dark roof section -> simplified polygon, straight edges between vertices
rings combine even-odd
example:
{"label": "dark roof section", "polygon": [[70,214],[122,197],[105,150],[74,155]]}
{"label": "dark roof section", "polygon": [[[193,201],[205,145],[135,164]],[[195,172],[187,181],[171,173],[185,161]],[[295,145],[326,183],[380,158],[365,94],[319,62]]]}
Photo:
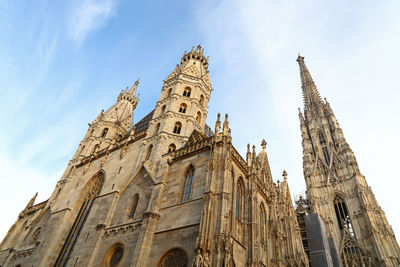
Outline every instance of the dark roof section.
{"label": "dark roof section", "polygon": [[154,111],[156,110],[152,110],[151,112],[144,117],[138,122],[133,126],[133,128],[135,132],[136,133],[147,130],[147,129],[149,126],[149,124],[154,114]]}

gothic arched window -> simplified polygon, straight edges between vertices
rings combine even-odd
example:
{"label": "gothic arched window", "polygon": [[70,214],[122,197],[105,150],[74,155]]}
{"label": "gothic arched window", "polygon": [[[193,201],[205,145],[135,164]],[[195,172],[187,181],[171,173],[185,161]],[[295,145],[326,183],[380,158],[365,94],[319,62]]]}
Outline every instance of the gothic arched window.
{"label": "gothic arched window", "polygon": [[172,89],[169,89],[167,92],[167,97],[169,97],[171,95]]}
{"label": "gothic arched window", "polygon": [[179,248],[174,248],[166,253],[162,258],[159,264],[159,267],[187,267],[188,265],[188,259],[187,255],[185,251]]}
{"label": "gothic arched window", "polygon": [[159,122],[156,126],[154,133],[154,135],[157,135],[159,131],[160,127],[160,123]]}
{"label": "gothic arched window", "polygon": [[150,145],[148,148],[146,155],[145,161],[146,159],[147,161],[150,157],[152,151],[153,145]]}
{"label": "gothic arched window", "polygon": [[200,112],[197,112],[196,120],[199,124],[201,122],[201,118],[202,116]]}
{"label": "gothic arched window", "polygon": [[161,109],[161,114],[164,114],[166,109],[166,105],[163,105]]}
{"label": "gothic arched window", "polygon": [[185,173],[184,178],[184,182],[181,197],[181,202],[185,202],[189,200],[190,200],[192,194],[193,186],[194,168],[193,164],[192,166],[191,164]]}
{"label": "gothic arched window", "polygon": [[176,145],[172,143],[172,144],[169,145],[168,149],[168,153],[170,153],[176,150]]}
{"label": "gothic arched window", "polygon": [[260,208],[260,230],[261,242],[264,243],[265,241],[265,237],[266,229],[265,231],[266,223],[266,214],[264,206],[261,203]]}
{"label": "gothic arched window", "polygon": [[183,102],[180,106],[179,111],[181,113],[186,113],[187,105],[184,103]]}
{"label": "gothic arched window", "polygon": [[200,101],[199,101],[201,106],[204,107],[204,104],[205,100],[203,95],[200,96]]}
{"label": "gothic arched window", "polygon": [[108,128],[105,128],[102,132],[101,137],[106,137],[106,136],[108,132]]}
{"label": "gothic arched window", "polygon": [[112,246],[106,254],[104,261],[104,266],[109,267],[116,267],[121,261],[123,257],[124,253],[124,248],[122,244],[118,243],[116,245]]}
{"label": "gothic arched window", "polygon": [[58,256],[54,265],[56,267],[62,266],[66,266],[78,238],[89,214],[95,200],[98,195],[101,191],[104,181],[105,177],[103,172],[99,172],[88,182],[80,194],[80,207],[70,230],[65,240],[62,248]]}
{"label": "gothic arched window", "polygon": [[345,227],[349,230],[349,231],[351,235],[355,235],[354,234],[347,206],[342,196],[338,195],[337,194],[334,198],[333,202],[335,213],[336,215],[339,228],[342,232],[344,226]]}
{"label": "gothic arched window", "polygon": [[93,149],[92,152],[93,155],[99,148],[101,146],[98,144],[96,144]]}
{"label": "gothic arched window", "polygon": [[180,134],[182,126],[182,123],[178,122],[176,122],[173,130],[173,133],[178,134]]}
{"label": "gothic arched window", "polygon": [[185,87],[183,94],[183,96],[190,97],[191,93],[191,88],[189,87]]}
{"label": "gothic arched window", "polygon": [[240,222],[243,218],[244,197],[244,188],[241,179],[238,179],[237,185],[236,200],[236,218],[240,220]]}
{"label": "gothic arched window", "polygon": [[137,206],[139,199],[139,194],[136,193],[133,198],[132,200],[132,204],[129,216],[129,218],[133,218],[135,214]]}
{"label": "gothic arched window", "polygon": [[330,157],[326,143],[326,139],[323,133],[324,132],[319,132],[319,138],[320,144],[322,148],[322,150],[326,164],[329,165],[330,163]]}

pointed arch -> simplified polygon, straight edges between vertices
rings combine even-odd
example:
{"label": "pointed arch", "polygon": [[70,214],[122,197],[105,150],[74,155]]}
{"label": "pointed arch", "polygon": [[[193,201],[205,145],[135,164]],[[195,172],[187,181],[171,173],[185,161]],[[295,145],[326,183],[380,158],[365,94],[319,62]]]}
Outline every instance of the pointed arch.
{"label": "pointed arch", "polygon": [[132,200],[131,209],[130,208],[129,218],[133,219],[132,218],[134,217],[138,203],[139,199],[139,194],[137,193],[133,196]]}
{"label": "pointed arch", "polygon": [[161,114],[160,115],[165,113],[166,107],[166,105],[163,105],[161,109]]}
{"label": "pointed arch", "polygon": [[151,144],[148,148],[146,154],[145,160],[148,160],[150,158],[152,151],[153,145]]}
{"label": "pointed arch", "polygon": [[266,240],[266,212],[263,203],[261,203],[260,206],[260,231],[261,243],[264,244]]}
{"label": "pointed arch", "polygon": [[106,137],[106,136],[108,132],[108,128],[104,128],[102,132],[101,137],[104,137],[102,138]]}
{"label": "pointed arch", "polygon": [[196,121],[200,124],[201,123],[202,115],[200,111],[198,111],[196,117]]}
{"label": "pointed arch", "polygon": [[176,145],[173,143],[171,143],[168,148],[168,153],[170,153],[176,150]]}
{"label": "pointed arch", "polygon": [[237,181],[236,200],[236,218],[241,221],[243,220],[244,214],[244,185],[241,177],[239,177],[239,178]]}
{"label": "pointed arch", "polygon": [[99,144],[96,144],[93,149],[91,154],[93,154],[99,150],[100,146]]}
{"label": "pointed arch", "polygon": [[339,229],[342,233],[345,229],[344,228],[349,231],[350,235],[354,236],[354,233],[349,213],[346,203],[345,203],[343,195],[341,194],[336,193],[334,196],[333,201],[333,205],[337,220]]}
{"label": "pointed arch", "polygon": [[194,168],[193,164],[191,164],[186,171],[184,175],[184,180],[183,187],[182,189],[180,203],[185,202],[189,200],[190,200],[192,194],[193,186],[193,181],[195,168]]}
{"label": "pointed arch", "polygon": [[104,183],[105,179],[105,175],[104,171],[100,171],[93,176],[85,186],[80,195],[80,199],[75,207],[80,207],[78,213],[75,218],[74,222],[69,232],[61,250],[58,256],[54,265],[56,267],[61,266],[65,266],[67,263],[73,250],[81,231],[85,224],[87,218],[90,212],[94,202],[96,198],[100,193]]}
{"label": "pointed arch", "polygon": [[205,101],[205,99],[202,93],[200,96],[200,98],[199,102],[202,107],[204,107]]}
{"label": "pointed arch", "polygon": [[160,123],[158,123],[155,128],[154,135],[157,135],[160,129]]}
{"label": "pointed arch", "polygon": [[169,250],[161,257],[161,258],[159,262],[158,267],[187,267],[188,265],[188,258],[187,254],[183,249],[179,248],[174,248]]}

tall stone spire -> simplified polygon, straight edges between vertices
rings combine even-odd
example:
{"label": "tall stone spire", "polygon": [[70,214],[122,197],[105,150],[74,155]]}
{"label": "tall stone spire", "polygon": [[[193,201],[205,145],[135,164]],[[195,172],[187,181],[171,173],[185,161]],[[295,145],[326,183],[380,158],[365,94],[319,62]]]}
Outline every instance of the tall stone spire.
{"label": "tall stone spire", "polygon": [[[333,238],[345,266],[361,266],[360,261],[373,261],[373,266],[397,266],[400,261],[400,249],[393,232],[385,216],[365,178],[360,172],[355,156],[345,138],[332,109],[326,99],[323,102],[307,68],[304,63],[304,58],[299,55],[296,61],[299,63],[304,101],[304,117],[299,108],[299,116],[303,150],[303,168],[307,189],[306,193],[311,213],[318,213],[324,221],[328,236]],[[350,254],[347,247],[351,242],[360,248],[357,253]],[[350,238],[342,234],[347,230],[352,233]],[[375,226],[379,224],[379,231]],[[347,222],[344,226],[341,221]]]}
{"label": "tall stone spire", "polygon": [[322,106],[322,100],[315,84],[306,66],[304,61],[304,57],[302,57],[299,53],[297,60],[299,64],[301,81],[302,83],[302,89],[304,102],[304,106],[305,110],[310,110],[314,107],[317,108],[321,108]]}

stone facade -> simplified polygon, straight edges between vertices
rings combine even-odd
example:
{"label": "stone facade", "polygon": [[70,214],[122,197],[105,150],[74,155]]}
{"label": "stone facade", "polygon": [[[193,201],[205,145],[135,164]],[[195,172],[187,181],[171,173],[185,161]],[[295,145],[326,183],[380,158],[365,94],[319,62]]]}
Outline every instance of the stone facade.
{"label": "stone facade", "polygon": [[354,154],[346,140],[333,112],[327,100],[322,101],[315,84],[304,62],[304,58],[299,55],[297,60],[299,64],[304,100],[304,116],[299,109],[300,126],[302,138],[303,154],[303,168],[307,189],[306,193],[309,212],[318,214],[322,219],[325,225],[328,238],[332,238],[344,266],[400,266],[400,250],[393,231],[390,226],[383,211],[377,202],[373,193],[360,171]]}
{"label": "stone facade", "polygon": [[106,111],[102,111],[92,123],[65,171],[48,200],[34,205],[36,195],[21,213],[0,245],[0,266],[308,266],[308,260],[303,247],[285,171],[282,182],[273,183],[264,140],[259,153],[249,145],[245,160],[233,146],[228,116],[221,122],[219,114],[213,131],[205,124],[209,99],[212,89],[209,78],[208,61],[200,45],[188,53],[184,53],[180,63],[164,82],[159,99],[154,110],[137,123],[132,126],[133,113],[139,100],[136,94],[138,83],[120,93],[115,104]]}

